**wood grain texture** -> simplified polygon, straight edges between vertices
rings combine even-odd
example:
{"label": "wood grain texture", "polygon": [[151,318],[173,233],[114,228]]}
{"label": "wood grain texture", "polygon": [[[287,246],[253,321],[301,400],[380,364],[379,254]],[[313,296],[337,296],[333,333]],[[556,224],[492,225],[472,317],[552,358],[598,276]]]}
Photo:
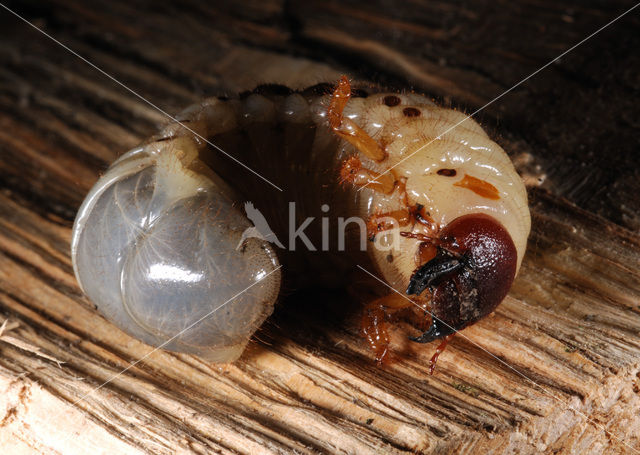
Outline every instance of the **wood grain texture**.
{"label": "wood grain texture", "polygon": [[[436,453],[632,453],[640,448],[640,220],[637,92],[640,88],[638,14],[634,12],[480,113],[479,120],[510,154],[530,184],[533,230],[523,268],[508,298],[493,316],[462,332],[442,355],[435,376],[428,376],[428,360],[434,347],[407,342],[407,327],[399,326],[392,332],[393,346],[403,359],[384,369],[376,367],[357,329],[358,307],[342,293],[319,289],[288,295],[239,361],[231,365],[210,365],[194,357],[155,350],[129,337],[104,320],[78,289],[69,258],[70,230],[78,205],[109,162],[155,132],[166,116],[5,11],[0,9],[0,319],[13,322],[6,333],[56,359],[60,364],[0,338],[0,445],[11,453]],[[278,0],[218,3],[84,2],[77,1],[15,2],[7,5],[171,115],[202,96],[237,92],[274,81],[298,87],[335,79],[342,73],[391,86],[429,92],[443,103],[475,110],[625,10],[631,2],[497,2],[489,6],[481,2],[304,2]]]}

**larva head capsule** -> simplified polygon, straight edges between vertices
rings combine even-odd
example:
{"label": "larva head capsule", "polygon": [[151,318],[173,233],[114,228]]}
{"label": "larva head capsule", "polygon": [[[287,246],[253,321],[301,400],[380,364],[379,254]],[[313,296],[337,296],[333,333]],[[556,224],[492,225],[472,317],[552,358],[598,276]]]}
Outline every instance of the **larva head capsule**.
{"label": "larva head capsule", "polygon": [[418,295],[428,289],[431,294],[431,311],[434,317],[430,328],[420,336],[412,339],[418,342],[429,342],[460,330],[491,313],[507,294],[515,277],[517,266],[517,250],[509,234],[503,226],[492,217],[482,214],[468,214],[455,219],[442,229],[437,239],[432,243],[436,245],[435,256],[419,267],[412,276],[406,291],[409,295]]}
{"label": "larva head capsule", "polygon": [[195,141],[175,137],[167,141],[151,143],[128,153],[114,163],[93,188],[83,203],[75,222],[72,241],[72,256],[75,273],[82,288],[105,317],[129,334],[151,345],[170,350],[195,354],[212,361],[223,362],[235,360],[243,351],[252,334],[272,311],[280,287],[280,272],[276,255],[268,243],[255,238],[240,242],[243,231],[251,226],[237,205],[229,188],[198,162]]}

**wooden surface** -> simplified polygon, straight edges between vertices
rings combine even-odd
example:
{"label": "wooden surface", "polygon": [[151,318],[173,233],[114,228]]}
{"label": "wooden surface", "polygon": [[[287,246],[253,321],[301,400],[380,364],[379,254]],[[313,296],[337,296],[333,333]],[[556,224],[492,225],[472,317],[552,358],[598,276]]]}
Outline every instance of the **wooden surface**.
{"label": "wooden surface", "polygon": [[[529,186],[534,228],[523,267],[510,295],[493,315],[457,337],[441,357],[435,376],[427,376],[427,362],[435,346],[408,343],[403,326],[393,332],[394,347],[404,359],[382,370],[375,366],[354,322],[359,310],[343,294],[320,289],[289,294],[237,364],[213,366],[193,357],[154,350],[124,335],[101,317],[77,287],[69,257],[70,229],[79,203],[110,161],[153,133],[165,116],[9,13],[0,9],[0,322],[7,321],[0,338],[0,443],[3,453],[557,453],[634,453],[640,449],[640,206],[639,123],[640,113],[639,8],[481,112],[477,118],[513,157]],[[474,111],[630,7],[632,2],[479,2],[248,1],[241,4],[188,1],[176,4],[126,1],[10,2],[10,7],[162,109],[173,114],[200,97],[246,90],[261,82],[278,82],[298,87],[347,75],[395,87],[428,92],[445,104]]]}

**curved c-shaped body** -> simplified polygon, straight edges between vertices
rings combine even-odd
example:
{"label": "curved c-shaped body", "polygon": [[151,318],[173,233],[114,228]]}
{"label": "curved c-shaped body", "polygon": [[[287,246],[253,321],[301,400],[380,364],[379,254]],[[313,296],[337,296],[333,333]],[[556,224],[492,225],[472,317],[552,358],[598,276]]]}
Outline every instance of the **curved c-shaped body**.
{"label": "curved c-shaped body", "polygon": [[[502,284],[501,301],[522,261],[530,224],[525,188],[504,151],[489,139],[477,124],[459,112],[440,108],[420,95],[379,93],[365,88],[354,90],[337,123],[327,115],[336,95],[330,85],[321,84],[297,93],[281,86],[264,86],[233,100],[209,99],[190,107],[177,117],[186,127],[174,123],[116,161],[94,186],[80,209],[73,229],[72,252],[75,273],[84,291],[108,319],[133,336],[158,347],[195,354],[214,361],[232,361],[240,355],[250,337],[272,311],[280,289],[282,264],[302,282],[312,279],[338,285],[357,264],[373,264],[391,286],[404,293],[418,268],[434,258],[424,240],[439,238],[455,220],[471,214],[492,219],[506,232],[513,245],[512,275]],[[338,218],[357,217],[370,223],[382,214],[392,214],[405,234],[393,251],[382,251],[369,244],[360,252],[358,235],[347,235],[345,251],[339,252],[334,241],[327,251],[310,252],[299,240],[294,251],[288,241],[292,228],[308,217],[326,217],[334,229]],[[244,201],[252,201],[286,249],[257,238],[242,239],[242,233],[252,226],[243,209]],[[362,152],[357,142],[342,139],[340,119],[360,126],[355,139],[367,136],[380,145],[381,155]],[[281,193],[205,142],[202,137],[285,190]],[[319,222],[304,231],[316,249],[322,249],[323,225]],[[363,188],[361,180],[387,174]],[[296,203],[292,225],[290,202]],[[387,234],[373,230],[370,236]]]}

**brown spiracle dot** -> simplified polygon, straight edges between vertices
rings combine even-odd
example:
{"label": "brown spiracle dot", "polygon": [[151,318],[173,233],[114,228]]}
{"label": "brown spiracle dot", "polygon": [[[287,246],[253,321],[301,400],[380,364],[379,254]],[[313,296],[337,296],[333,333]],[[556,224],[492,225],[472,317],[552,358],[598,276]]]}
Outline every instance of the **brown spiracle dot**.
{"label": "brown spiracle dot", "polygon": [[457,173],[458,172],[454,169],[439,169],[437,172],[438,175],[449,177],[455,177]]}
{"label": "brown spiracle dot", "polygon": [[401,99],[397,96],[393,95],[388,95],[383,98],[383,100],[384,104],[390,107],[396,106],[400,104],[401,103]]}
{"label": "brown spiracle dot", "polygon": [[421,111],[413,107],[407,107],[403,109],[403,112],[404,116],[409,117],[417,117],[421,115]]}

